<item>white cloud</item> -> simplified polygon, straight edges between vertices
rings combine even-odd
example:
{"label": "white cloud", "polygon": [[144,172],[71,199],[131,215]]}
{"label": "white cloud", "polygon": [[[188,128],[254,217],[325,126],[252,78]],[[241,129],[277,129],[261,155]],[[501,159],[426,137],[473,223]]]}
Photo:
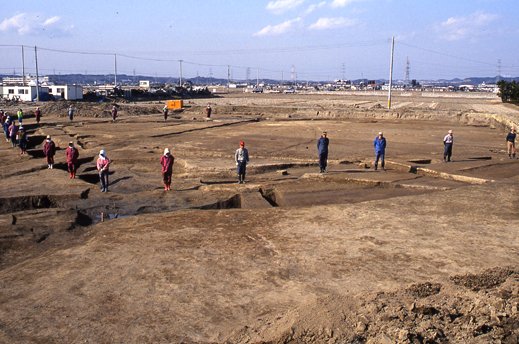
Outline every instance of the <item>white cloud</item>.
{"label": "white cloud", "polygon": [[47,27],[52,25],[58,22],[61,18],[58,16],[54,16],[52,17],[47,19],[43,22],[42,26]]}
{"label": "white cloud", "polygon": [[341,17],[328,18],[324,17],[325,18],[320,18],[314,23],[309,26],[309,29],[313,30],[317,30],[330,29],[344,27],[349,27],[353,26],[357,24],[357,20]]}
{"label": "white cloud", "polygon": [[438,33],[440,33],[441,37],[449,41],[454,41],[477,36],[484,30],[487,25],[497,19],[497,15],[481,12],[477,12],[463,17],[451,17],[437,25],[436,29]]}
{"label": "white cloud", "polygon": [[318,9],[324,7],[326,5],[326,1],[323,1],[316,4],[313,4],[309,5],[305,12],[305,15],[312,13]]}
{"label": "white cloud", "polygon": [[57,25],[61,20],[60,16],[44,17],[38,14],[30,13],[20,13],[8,18],[3,19],[0,23],[0,31],[7,32],[15,32],[21,35],[37,34],[44,31],[48,33],[57,34],[62,34],[67,32],[73,27],[60,27]]}
{"label": "white cloud", "polygon": [[273,1],[270,1],[267,5],[266,9],[276,14],[280,14],[292,9],[293,9],[301,5],[306,0],[277,0]]}
{"label": "white cloud", "polygon": [[280,35],[281,35],[291,30],[295,24],[301,21],[301,18],[294,18],[296,19],[289,20],[277,25],[269,25],[265,27],[253,35],[256,36]]}
{"label": "white cloud", "polygon": [[331,4],[332,9],[333,8],[344,7],[352,3],[357,2],[364,1],[362,0],[333,0]]}

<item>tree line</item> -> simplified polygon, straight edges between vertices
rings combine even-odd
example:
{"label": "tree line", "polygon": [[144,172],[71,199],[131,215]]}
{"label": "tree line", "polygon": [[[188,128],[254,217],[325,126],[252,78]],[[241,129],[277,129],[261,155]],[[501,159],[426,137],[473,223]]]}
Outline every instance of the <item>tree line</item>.
{"label": "tree line", "polygon": [[503,102],[514,103],[519,103],[519,84],[515,81],[508,82],[503,80],[502,80],[497,83],[497,84],[499,88],[499,92],[498,94],[501,98]]}

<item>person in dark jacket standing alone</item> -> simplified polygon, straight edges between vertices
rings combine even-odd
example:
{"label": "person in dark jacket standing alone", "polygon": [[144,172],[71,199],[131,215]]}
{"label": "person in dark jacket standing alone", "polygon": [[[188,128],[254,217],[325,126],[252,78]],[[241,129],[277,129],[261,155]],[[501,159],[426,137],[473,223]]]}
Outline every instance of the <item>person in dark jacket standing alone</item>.
{"label": "person in dark jacket standing alone", "polygon": [[377,137],[375,137],[374,142],[375,160],[374,165],[374,169],[377,170],[379,161],[380,159],[382,169],[385,170],[385,153],[386,145],[387,145],[385,137],[383,136],[383,132],[379,132]]}
{"label": "person in dark jacket standing alone", "polygon": [[162,167],[161,172],[163,177],[164,189],[166,191],[170,191],[171,189],[172,175],[173,170],[174,158],[170,152],[169,148],[165,148],[164,153],[161,157],[160,162]]}
{"label": "person in dark jacket standing alone", "polygon": [[37,125],[39,126],[40,125],[41,115],[41,111],[39,107],[38,106],[34,112],[35,117]]}
{"label": "person in dark jacket standing alone", "polygon": [[46,157],[48,166],[48,169],[53,169],[54,160],[54,156],[56,151],[56,147],[54,142],[52,140],[50,135],[47,135],[45,143],[43,147],[43,152]]}
{"label": "person in dark jacket standing alone", "polygon": [[451,160],[453,144],[454,139],[452,130],[449,130],[447,135],[445,136],[443,140],[444,146],[444,162],[450,162]]}
{"label": "person in dark jacket standing alone", "polygon": [[246,167],[247,164],[249,160],[249,156],[248,151],[245,147],[245,145],[244,141],[240,141],[240,147],[236,150],[235,155],[235,161],[237,168],[238,179],[239,179],[238,183],[240,184],[245,183]]}
{"label": "person in dark jacket standing alone", "polygon": [[327,132],[325,131],[324,130],[320,138],[318,139],[317,144],[317,148],[318,152],[319,160],[320,173],[325,173],[326,171],[327,166],[328,152],[329,140],[327,137]]}
{"label": "person in dark jacket standing alone", "polygon": [[73,142],[69,142],[69,144],[66,150],[66,160],[69,174],[69,178],[74,179],[76,176],[77,163],[79,155],[78,149],[74,147],[74,146]]}
{"label": "person in dark jacket standing alone", "polygon": [[516,129],[512,127],[506,138],[507,145],[507,149],[508,153],[510,159],[515,159],[516,155],[516,149],[515,145],[516,135]]}

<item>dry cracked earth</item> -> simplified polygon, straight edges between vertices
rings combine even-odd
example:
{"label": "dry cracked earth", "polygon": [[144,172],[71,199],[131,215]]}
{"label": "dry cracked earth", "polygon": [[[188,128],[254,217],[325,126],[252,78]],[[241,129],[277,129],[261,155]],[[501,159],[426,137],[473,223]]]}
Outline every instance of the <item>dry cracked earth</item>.
{"label": "dry cracked earth", "polygon": [[[186,108],[164,122],[160,112],[163,103],[119,103],[119,119],[113,124],[108,114],[112,104],[77,103],[77,116],[72,123],[65,116],[68,103],[40,103],[44,115],[39,127],[31,115],[35,105],[21,105],[29,117],[24,120],[31,140],[27,156],[2,141],[0,147],[0,342],[7,343],[519,343],[519,160],[507,158],[505,138],[509,126],[519,124],[519,109],[490,98],[395,96],[392,110],[384,109],[385,97],[373,95],[332,95],[230,94],[215,98],[185,101]],[[244,139],[251,155],[246,184],[236,184],[233,155],[239,141]],[[110,192],[101,194],[94,162],[101,147],[111,159]],[[159,160],[164,147],[170,147],[175,158],[172,192],[162,189]],[[382,130],[388,141],[386,171],[373,171],[372,140]],[[325,174],[317,174],[316,140],[324,129],[330,136],[329,171]],[[81,152],[77,179],[68,179],[64,150],[72,140]],[[48,170],[41,150],[45,136],[51,135],[59,148],[54,169]],[[442,162],[442,138],[450,128],[455,132],[453,163]],[[214,109],[211,121],[204,118],[203,109],[209,102]]]}

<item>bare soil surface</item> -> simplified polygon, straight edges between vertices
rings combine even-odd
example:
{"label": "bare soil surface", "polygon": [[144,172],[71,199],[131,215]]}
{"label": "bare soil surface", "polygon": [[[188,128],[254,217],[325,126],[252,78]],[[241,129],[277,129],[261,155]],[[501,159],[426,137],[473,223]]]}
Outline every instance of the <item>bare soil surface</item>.
{"label": "bare soil surface", "polygon": [[[69,102],[41,103],[42,123],[37,127],[32,116],[35,104],[21,104],[31,139],[27,156],[3,140],[0,144],[2,187],[0,191],[0,343],[510,343],[519,343],[519,161],[506,155],[505,137],[510,125],[519,124],[519,109],[488,98],[395,95],[392,111],[385,109],[386,98],[379,95],[228,94],[218,98],[186,100],[184,109],[164,121],[161,113],[162,103],[117,103],[120,117],[113,124],[109,113],[112,103],[73,103],[78,110],[73,123],[65,117]],[[237,184],[233,155],[239,141],[244,139],[251,155],[246,184]],[[162,190],[159,160],[164,147],[170,147],[175,158],[172,192]],[[101,193],[95,163],[99,150],[104,148],[112,161],[109,193]],[[331,138],[328,173],[318,174],[316,140],[324,129]],[[387,137],[386,171],[373,171],[373,139],[380,130]],[[64,150],[70,140],[80,149],[80,164],[76,179],[68,179]],[[55,169],[48,169],[41,150],[45,136],[51,134],[58,147]],[[444,164],[442,138],[452,128],[455,139],[453,161]],[[206,120],[203,110],[208,103],[213,107],[213,118]]]}

